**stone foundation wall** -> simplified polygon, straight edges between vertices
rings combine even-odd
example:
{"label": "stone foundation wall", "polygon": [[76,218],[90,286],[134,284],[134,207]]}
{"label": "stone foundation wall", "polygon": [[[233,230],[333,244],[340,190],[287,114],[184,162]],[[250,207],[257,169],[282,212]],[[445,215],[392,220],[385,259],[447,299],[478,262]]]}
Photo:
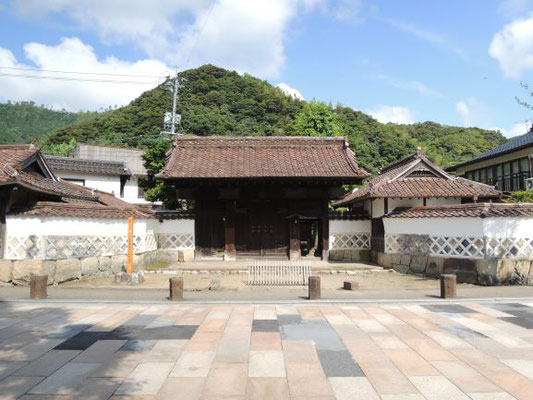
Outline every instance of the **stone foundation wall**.
{"label": "stone foundation wall", "polygon": [[[61,260],[10,260],[0,259],[0,285],[4,284],[21,285],[28,285],[31,274],[44,274],[48,275],[48,284],[51,285],[84,278],[82,277],[108,276],[126,270],[127,259],[126,255],[114,255],[108,256],[65,259]],[[134,254],[133,261],[133,266],[134,270],[140,270],[153,263],[161,261],[163,262],[190,261],[194,260],[194,250],[190,251],[171,251],[158,250],[139,254]]]}
{"label": "stone foundation wall", "polygon": [[447,257],[440,257],[394,253],[372,252],[372,260],[385,268],[393,269],[401,273],[414,274],[437,278],[442,274],[456,274],[458,283],[470,283],[484,285],[512,284],[533,285],[533,261],[527,260],[501,259],[471,259]]}
{"label": "stone foundation wall", "polygon": [[370,250],[357,250],[333,249],[329,251],[329,261],[340,261],[344,262],[359,261],[370,261]]}

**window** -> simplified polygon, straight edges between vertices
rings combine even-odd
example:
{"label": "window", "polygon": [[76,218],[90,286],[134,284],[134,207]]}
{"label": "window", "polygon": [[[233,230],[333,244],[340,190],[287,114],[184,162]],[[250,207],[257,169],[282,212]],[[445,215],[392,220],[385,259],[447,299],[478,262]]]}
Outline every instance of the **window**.
{"label": "window", "polygon": [[528,178],[530,174],[529,162],[529,160],[528,158],[524,158],[520,160],[520,168],[521,172],[527,174]]}
{"label": "window", "polygon": [[493,169],[494,168],[491,167],[487,168],[487,172],[486,181],[487,183],[492,185],[494,180],[493,173]]}
{"label": "window", "polygon": [[466,174],[466,178],[470,180],[474,179],[473,178],[473,173],[472,171],[468,171]]}
{"label": "window", "polygon": [[481,169],[480,172],[479,177],[479,181],[485,183],[486,181],[486,169]]}
{"label": "window", "polygon": [[474,179],[475,181],[479,181],[480,177],[479,170],[475,170],[477,171],[474,171]]}
{"label": "window", "polygon": [[138,186],[138,193],[137,197],[140,199],[144,199],[145,192],[144,188],[143,188],[140,186]]}

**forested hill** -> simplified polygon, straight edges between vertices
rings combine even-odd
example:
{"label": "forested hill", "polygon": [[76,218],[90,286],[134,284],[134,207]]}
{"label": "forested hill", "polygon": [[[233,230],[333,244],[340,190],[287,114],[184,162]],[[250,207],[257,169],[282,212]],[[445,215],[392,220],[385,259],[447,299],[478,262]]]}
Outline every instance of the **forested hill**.
{"label": "forested hill", "polygon": [[96,113],[81,112],[77,113],[63,111],[57,111],[46,108],[42,106],[38,106],[32,102],[8,102],[0,105],[0,144],[13,143],[29,143],[34,139],[57,130],[88,118]]}
{"label": "forested hill", "polygon": [[[430,122],[408,125],[384,124],[361,112],[339,105],[334,107],[315,102],[309,103],[292,99],[268,83],[247,75],[243,75],[210,65],[180,73],[182,82],[179,95],[178,108],[182,118],[180,133],[200,135],[343,135],[347,137],[362,167],[375,173],[380,167],[402,158],[421,146],[432,159],[442,166],[446,166],[469,159],[504,142],[503,136],[498,132],[479,129],[445,126]],[[150,147],[159,139],[164,112],[171,109],[171,96],[168,86],[162,85],[144,93],[125,107],[92,116],[88,119],[59,129],[44,138],[40,144],[45,151],[58,152],[58,144],[85,142],[135,147]]]}

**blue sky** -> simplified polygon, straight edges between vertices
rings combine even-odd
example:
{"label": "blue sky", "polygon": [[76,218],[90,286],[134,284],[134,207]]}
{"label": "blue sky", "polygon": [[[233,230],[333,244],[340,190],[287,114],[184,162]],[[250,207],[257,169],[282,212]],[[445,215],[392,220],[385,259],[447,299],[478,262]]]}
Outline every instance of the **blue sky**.
{"label": "blue sky", "polygon": [[[527,99],[527,94],[520,86],[521,81],[533,85],[533,0],[451,0],[443,1],[409,0],[159,0],[149,2],[142,0],[33,0],[17,1],[0,1],[0,100],[30,100],[57,108],[77,109],[97,109],[111,105],[123,105],[162,80],[176,65],[182,69],[209,63],[251,74],[296,91],[306,98],[340,103],[371,114],[383,122],[416,122],[430,120],[445,124],[500,129],[507,137],[523,133],[533,113],[516,104],[515,95]],[[101,79],[103,75],[67,74],[23,70],[15,68],[141,75],[137,78],[106,76],[107,80],[134,80],[138,83],[123,83],[16,78],[1,75],[7,73],[14,74]]]}

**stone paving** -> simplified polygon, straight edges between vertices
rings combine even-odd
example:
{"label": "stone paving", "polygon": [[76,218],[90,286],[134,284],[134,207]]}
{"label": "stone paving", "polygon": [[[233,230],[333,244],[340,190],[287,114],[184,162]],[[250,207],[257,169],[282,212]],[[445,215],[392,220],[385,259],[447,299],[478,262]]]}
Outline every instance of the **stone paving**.
{"label": "stone paving", "polygon": [[0,303],[0,398],[45,399],[263,399],[324,400],[328,399],[371,400],[463,399],[486,400],[533,398],[533,302],[462,302],[355,304],[341,305],[322,303],[265,305],[237,305],[57,303]]}

